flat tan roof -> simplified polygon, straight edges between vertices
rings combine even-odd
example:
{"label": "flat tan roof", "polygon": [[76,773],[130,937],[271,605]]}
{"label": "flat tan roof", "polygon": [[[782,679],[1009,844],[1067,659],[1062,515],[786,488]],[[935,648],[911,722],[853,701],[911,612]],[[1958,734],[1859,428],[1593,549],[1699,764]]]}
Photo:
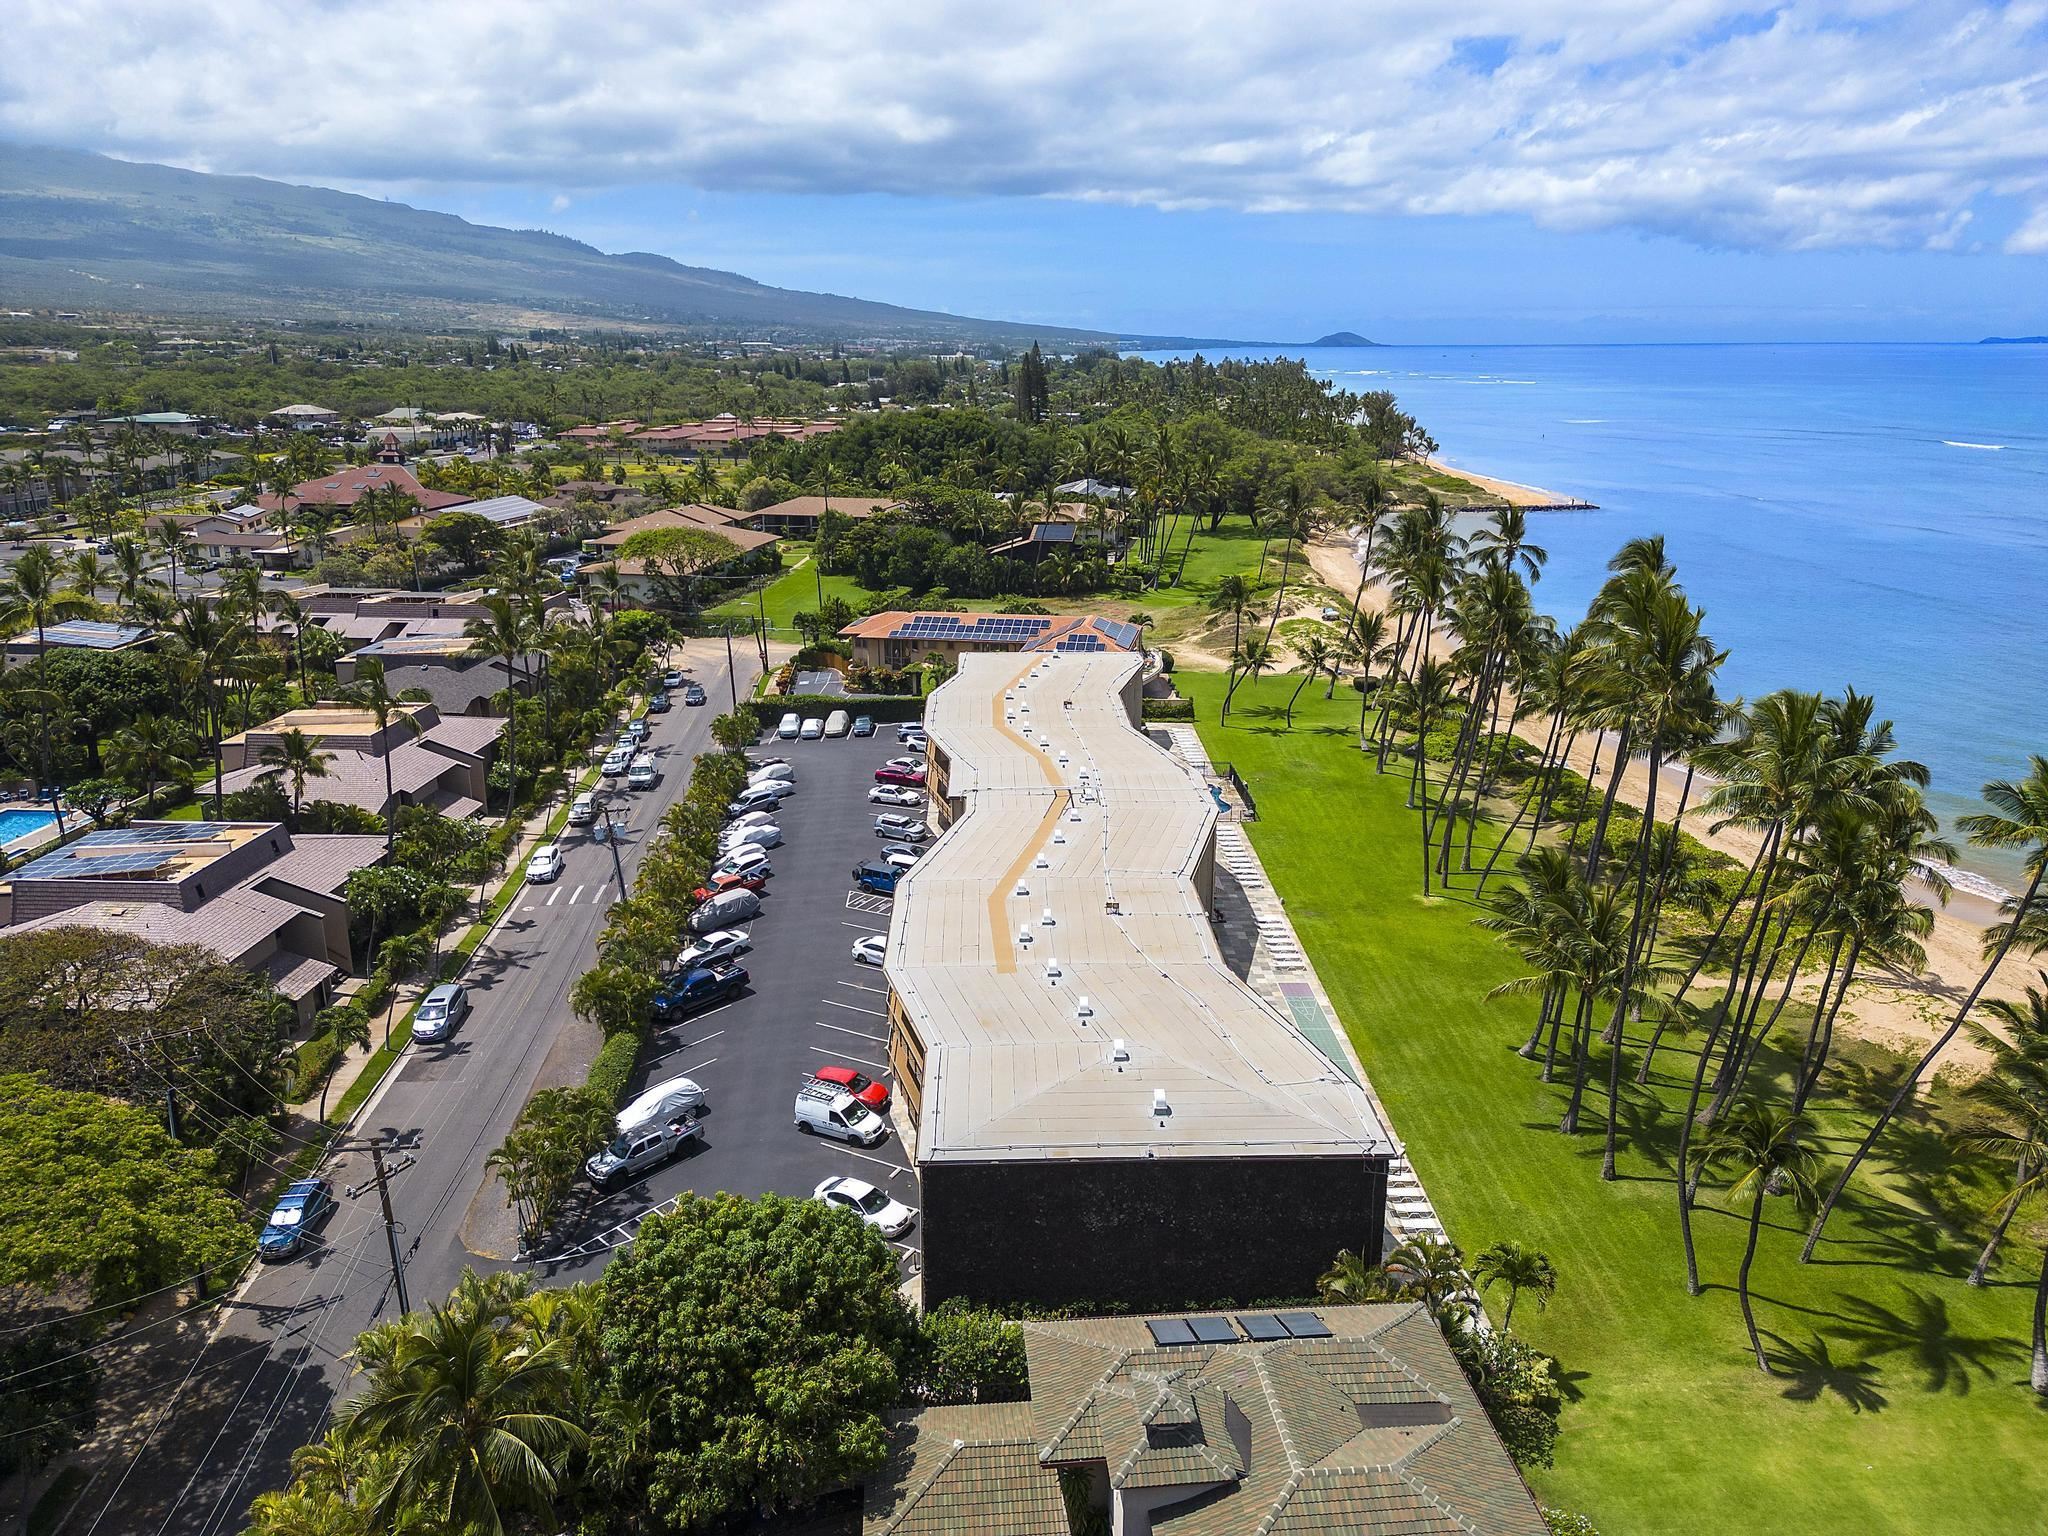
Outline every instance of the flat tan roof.
{"label": "flat tan roof", "polygon": [[[1223,961],[1194,878],[1210,854],[1218,811],[1199,778],[1135,727],[1128,704],[1144,663],[1137,655],[1071,654],[966,654],[956,675],[931,696],[926,717],[934,751],[947,761],[947,791],[965,810],[897,887],[885,962],[889,981],[925,1049],[919,1161],[1083,1157],[1358,1155],[1392,1149],[1363,1092]],[[1153,1093],[1163,1088],[1169,1113],[1153,1114]]]}

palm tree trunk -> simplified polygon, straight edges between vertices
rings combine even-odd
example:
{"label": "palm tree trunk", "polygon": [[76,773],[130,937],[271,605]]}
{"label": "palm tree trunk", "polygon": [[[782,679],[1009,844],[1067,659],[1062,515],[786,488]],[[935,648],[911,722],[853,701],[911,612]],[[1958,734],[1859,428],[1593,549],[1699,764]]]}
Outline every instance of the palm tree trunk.
{"label": "palm tree trunk", "polygon": [[1738,1276],[1738,1295],[1747,1333],[1760,1371],[1771,1374],[1769,1365],[1762,1347],[1754,1315],[1749,1288],[1750,1272],[1759,1237],[1761,1210],[1767,1181],[1760,1170],[1754,1176],[1755,1184],[1746,1245]]}
{"label": "palm tree trunk", "polygon": [[2042,1263],[2032,1313],[2032,1354],[2030,1380],[2033,1390],[2039,1395],[2048,1396],[2048,1246],[2044,1246]]}
{"label": "palm tree trunk", "polygon": [[[1943,1034],[1923,1054],[1843,1170],[1821,1208],[1800,1255],[1801,1263],[1808,1262],[1826,1223],[1846,1184],[1916,1087],[1921,1076],[1957,1034],[2009,950],[2040,889],[2044,872],[2048,872],[2048,860],[2038,861],[2032,877],[1990,961]],[[2035,1348],[2035,1390],[2048,1394],[2048,1357],[2042,1346],[2042,1305],[2048,1301],[2048,1253],[2044,1253],[2043,1290],[2036,1303]]]}
{"label": "palm tree trunk", "polygon": [[1854,975],[1862,943],[1860,935],[1851,941],[1850,952],[1837,983],[1832,1003],[1828,1005],[1811,1068],[1795,1095],[1795,1112],[1799,1112],[1816,1088],[1830,1056],[1833,1028]]}
{"label": "palm tree trunk", "polygon": [[1476,894],[1482,894],[1497,865],[1502,853],[1514,838],[1524,817],[1528,815],[1537,802],[1542,787],[1544,771],[1541,765],[1547,762],[1550,753],[1554,748],[1560,717],[1554,713],[1539,760],[1539,771],[1530,781],[1527,791],[1522,797],[1515,816],[1504,830],[1481,873],[1476,888]]}
{"label": "palm tree trunk", "polygon": [[[1679,987],[1671,994],[1675,1004],[1686,997],[1718,945],[1734,913],[1740,909],[1759,871],[1775,840],[1777,830],[1774,826],[1759,849],[1747,871],[1744,881],[1724,911],[1714,930],[1703,945],[1698,958]],[[1655,1032],[1638,1075],[1638,1083],[1647,1083],[1651,1060],[1668,1022],[1668,1017]]]}
{"label": "palm tree trunk", "polygon": [[[1967,1282],[1972,1286],[1983,1286],[1991,1263],[2021,1203],[2017,1199],[2009,1203],[1971,1271]],[[2023,1158],[2019,1163],[2016,1178],[2016,1184],[2025,1184],[2030,1176],[2029,1163]]]}
{"label": "palm tree trunk", "polygon": [[1580,1002],[1573,1021],[1573,1087],[1566,1111],[1559,1129],[1566,1135],[1576,1135],[1580,1107],[1587,1077],[1589,1024],[1593,999],[1582,987]]}
{"label": "palm tree trunk", "polygon": [[1623,724],[1616,746],[1615,758],[1594,831],[1586,865],[1586,875],[1589,884],[1597,883],[1598,866],[1604,847],[1607,830],[1613,806],[1618,796],[1620,780],[1630,757],[1631,724]]}

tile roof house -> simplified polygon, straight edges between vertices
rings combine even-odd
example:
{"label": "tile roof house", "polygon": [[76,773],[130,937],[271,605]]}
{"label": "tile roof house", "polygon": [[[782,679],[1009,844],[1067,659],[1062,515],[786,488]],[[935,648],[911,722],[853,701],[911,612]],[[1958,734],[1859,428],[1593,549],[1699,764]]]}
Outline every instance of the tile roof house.
{"label": "tile roof house", "polygon": [[600,558],[577,573],[586,582],[599,571],[615,565],[621,577],[623,590],[632,601],[655,601],[660,595],[660,579],[643,558],[619,556],[618,551],[634,534],[672,529],[691,529],[718,534],[734,546],[740,559],[748,559],[774,547],[779,541],[775,534],[757,531],[746,526],[746,514],[720,507],[693,504],[650,512],[616,524],[601,535],[583,542],[585,551]]}
{"label": "tile roof house", "polygon": [[167,821],[92,831],[0,878],[0,934],[80,925],[132,933],[156,943],[199,945],[231,963],[266,974],[295,1007],[302,1027],[331,999],[331,982],[350,967],[349,913],[343,891],[348,875],[385,858],[384,840],[378,836],[292,834],[280,824]]}
{"label": "tile roof house", "polygon": [[[109,621],[80,619],[45,625],[40,638],[40,645],[51,650],[76,649],[100,651],[150,650],[157,638],[157,631],[146,626]],[[0,666],[32,660],[40,651],[37,631],[31,629],[7,639],[0,649]]]}
{"label": "tile roof house", "polygon": [[1547,1525],[1435,1324],[1418,1303],[1229,1315],[1100,1318],[1023,1324],[1029,1372],[1029,1402],[926,1409],[895,1425],[889,1461],[864,1487],[864,1536],[937,1536],[941,1531],[1070,1536],[1061,1475],[1120,1536],[1545,1536]]}
{"label": "tile roof house", "polygon": [[306,798],[353,805],[383,817],[395,805],[430,805],[456,818],[481,812],[487,792],[488,771],[507,721],[503,718],[462,714],[444,719],[435,703],[407,705],[404,718],[379,729],[372,711],[348,704],[321,704],[292,711],[222,741],[223,787],[230,792],[250,787],[276,771],[262,762],[262,751],[294,728],[313,738],[327,758],[325,776],[307,779]]}
{"label": "tile roof house", "polygon": [[[458,493],[426,489],[403,465],[382,462],[361,466],[349,466],[292,487],[288,502],[294,507],[319,505],[346,510],[369,491],[395,485],[428,513],[466,505],[473,499]],[[272,494],[260,498],[260,505],[273,513],[286,506],[286,498]]]}
{"label": "tile roof house", "polygon": [[843,495],[836,498],[805,495],[765,506],[749,514],[750,526],[767,531],[800,538],[815,538],[823,514],[828,510],[839,516],[851,519],[863,519],[900,508],[901,503],[868,497]]}
{"label": "tile roof house", "polygon": [[1141,651],[1141,630],[1127,623],[1085,615],[1020,615],[989,613],[890,610],[861,618],[838,632],[851,641],[854,663],[892,668],[916,664],[933,650],[955,665],[963,655],[985,652]]}

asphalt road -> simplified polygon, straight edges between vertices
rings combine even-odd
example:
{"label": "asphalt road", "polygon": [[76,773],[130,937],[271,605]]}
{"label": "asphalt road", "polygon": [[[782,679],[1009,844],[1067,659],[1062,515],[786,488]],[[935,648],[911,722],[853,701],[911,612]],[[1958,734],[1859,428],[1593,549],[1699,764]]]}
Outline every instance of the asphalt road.
{"label": "asphalt road", "polygon": [[[390,1259],[374,1191],[343,1201],[311,1254],[260,1269],[225,1306],[224,1319],[131,1458],[105,1472],[83,1495],[71,1528],[78,1535],[217,1536],[238,1531],[251,1498],[286,1481],[290,1452],[320,1435],[350,1372],[344,1355],[360,1331],[395,1315]],[[611,849],[570,828],[563,876],[552,886],[525,887],[462,979],[471,990],[472,1010],[448,1043],[412,1047],[357,1124],[360,1135],[398,1141],[416,1160],[390,1181],[410,1302],[416,1308],[445,1297],[466,1265],[492,1267],[462,1246],[461,1227],[485,1180],[484,1159],[502,1142],[569,1012],[568,990],[595,956],[594,942],[617,888]],[[652,716],[651,747],[665,767],[654,789],[610,796],[627,814],[619,853],[630,881],[652,826],[687,786],[693,757],[709,744],[708,721],[730,702],[723,643],[694,640],[688,650],[691,669],[710,695],[708,706]],[[369,1155],[349,1152],[322,1169],[339,1189],[369,1179]],[[742,694],[760,670],[751,654],[736,653]]]}
{"label": "asphalt road", "polygon": [[[862,935],[887,932],[890,902],[851,890],[850,870],[884,846],[871,827],[875,813],[899,809],[866,802],[875,767],[903,750],[886,724],[872,739],[763,742],[760,752],[787,757],[796,769],[798,793],[784,799],[776,818],[785,840],[769,853],[774,870],[760,915],[748,926],[754,945],[742,958],[751,986],[740,998],[656,1031],[635,1086],[687,1076],[705,1088],[709,1104],[698,1143],[680,1159],[603,1198],[584,1191],[564,1232],[547,1249],[536,1269],[554,1284],[593,1277],[640,1217],[685,1192],[810,1195],[821,1180],[835,1174],[864,1179],[916,1210],[916,1175],[895,1134],[871,1149],[800,1134],[791,1111],[800,1083],[821,1065],[842,1064],[893,1086],[887,1058],[886,986],[880,969],[853,961],[850,947]],[[922,1238],[919,1225],[895,1243],[909,1273]]]}

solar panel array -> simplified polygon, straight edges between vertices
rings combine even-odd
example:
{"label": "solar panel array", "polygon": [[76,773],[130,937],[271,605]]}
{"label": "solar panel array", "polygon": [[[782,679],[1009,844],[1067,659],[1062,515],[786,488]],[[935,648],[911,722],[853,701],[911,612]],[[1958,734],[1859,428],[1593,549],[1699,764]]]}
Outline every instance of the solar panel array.
{"label": "solar panel array", "polygon": [[1146,1324],[1155,1344],[1163,1347],[1196,1344],[1234,1344],[1240,1342],[1237,1329],[1242,1328],[1244,1340],[1256,1342],[1333,1337],[1332,1331],[1315,1313],[1303,1311],[1238,1314],[1234,1319],[1219,1315],[1150,1319]]}
{"label": "solar panel array", "polygon": [[46,643],[88,649],[114,649],[134,642],[149,634],[146,628],[104,621],[76,620],[45,627]]}
{"label": "solar panel array", "polygon": [[178,857],[186,845],[216,839],[220,829],[203,825],[172,827],[136,827],[93,831],[64,848],[43,855],[18,871],[18,878],[92,878],[116,875],[150,873]]}
{"label": "solar panel array", "polygon": [[1108,649],[1100,637],[1085,632],[1062,638],[1056,644],[1054,649],[1059,652],[1103,652]]}
{"label": "solar panel array", "polygon": [[1097,627],[1107,634],[1119,645],[1128,649],[1136,649],[1140,634],[1139,626],[1119,621],[1103,619],[1094,620]]}
{"label": "solar panel array", "polygon": [[1048,618],[998,615],[966,619],[953,615],[926,615],[917,616],[892,630],[886,638],[979,640],[994,639],[1027,640],[1047,629],[1052,621]]}

